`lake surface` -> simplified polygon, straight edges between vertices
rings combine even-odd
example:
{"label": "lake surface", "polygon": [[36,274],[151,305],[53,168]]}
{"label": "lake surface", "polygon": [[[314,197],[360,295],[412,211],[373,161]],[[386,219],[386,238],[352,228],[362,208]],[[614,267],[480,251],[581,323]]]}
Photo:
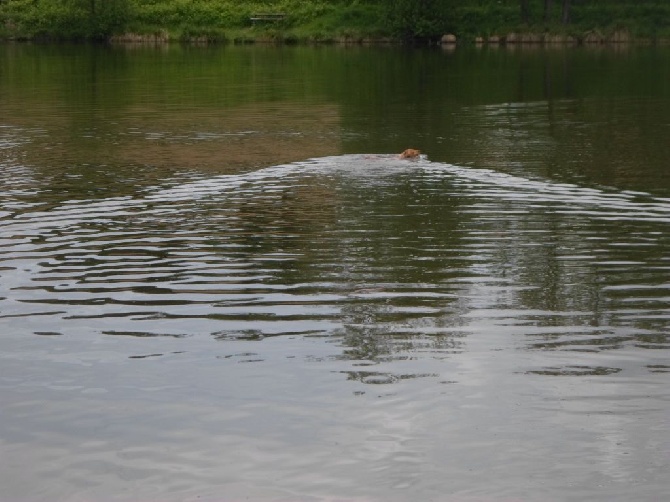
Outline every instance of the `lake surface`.
{"label": "lake surface", "polygon": [[[384,47],[39,46],[0,45],[0,499],[34,501],[238,501],[658,501],[668,497],[670,437],[670,47],[421,50]],[[396,154],[411,146],[426,154],[418,160],[399,160]]]}

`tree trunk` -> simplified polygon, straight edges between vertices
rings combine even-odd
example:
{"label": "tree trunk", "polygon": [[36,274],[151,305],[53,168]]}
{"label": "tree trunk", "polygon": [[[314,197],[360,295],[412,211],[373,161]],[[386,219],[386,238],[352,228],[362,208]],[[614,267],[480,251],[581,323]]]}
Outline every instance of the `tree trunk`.
{"label": "tree trunk", "polygon": [[544,20],[545,22],[549,22],[551,18],[552,4],[552,0],[544,0]]}
{"label": "tree trunk", "polygon": [[530,20],[530,11],[529,0],[520,0],[520,5],[521,21],[525,24],[529,24]]}
{"label": "tree trunk", "polygon": [[561,22],[564,24],[568,24],[570,21],[570,8],[571,0],[562,0],[562,9]]}

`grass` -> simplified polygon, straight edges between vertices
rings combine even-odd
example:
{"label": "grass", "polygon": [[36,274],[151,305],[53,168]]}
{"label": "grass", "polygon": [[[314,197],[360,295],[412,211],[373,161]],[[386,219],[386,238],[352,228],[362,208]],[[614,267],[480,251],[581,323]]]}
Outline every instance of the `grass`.
{"label": "grass", "polygon": [[[143,37],[185,41],[228,42],[262,41],[313,42],[411,37],[413,33],[435,39],[445,33],[454,33],[461,40],[473,40],[477,37],[512,33],[546,33],[569,34],[579,39],[592,31],[605,34],[625,30],[634,37],[651,39],[670,38],[670,2],[622,0],[576,3],[572,10],[572,23],[568,26],[541,21],[540,0],[534,0],[534,21],[529,25],[520,24],[518,2],[514,0],[479,0],[475,1],[423,0],[441,8],[439,13],[415,11],[416,0],[255,0],[248,2],[237,0],[0,0],[0,38],[102,39],[130,33],[139,40]],[[258,12],[285,13],[287,17],[282,21],[252,23],[249,17]],[[558,17],[558,2],[554,2],[555,7],[554,18]]]}

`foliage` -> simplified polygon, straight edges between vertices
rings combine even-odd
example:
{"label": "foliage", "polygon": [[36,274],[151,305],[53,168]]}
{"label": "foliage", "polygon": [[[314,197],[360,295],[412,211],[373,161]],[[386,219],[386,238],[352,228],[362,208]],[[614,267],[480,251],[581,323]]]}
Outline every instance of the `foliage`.
{"label": "foliage", "polygon": [[391,0],[391,5],[387,15],[388,26],[393,34],[403,39],[411,39],[420,38],[424,39],[437,38],[445,32],[448,2],[441,0]]}
{"label": "foliage", "polygon": [[512,6],[500,3],[474,4],[470,5],[465,5],[454,11],[452,16],[449,21],[447,32],[456,33],[459,37],[472,38],[478,36],[495,34],[497,32],[505,32],[510,31],[517,27],[520,22],[519,11],[516,5]]}
{"label": "foliage", "polygon": [[[0,38],[102,39],[125,33],[146,34],[165,33],[170,38],[180,40],[320,40],[390,36],[401,39],[435,39],[446,33],[454,33],[461,39],[520,31],[540,32],[551,31],[578,33],[597,31],[604,33],[624,29],[637,36],[654,37],[670,37],[670,3],[666,0],[569,0],[571,26],[561,26],[562,0],[408,0],[84,0],[0,0]],[[286,13],[286,19],[279,21],[253,24],[250,19],[254,13]],[[522,10],[528,18],[524,22]]]}
{"label": "foliage", "polygon": [[585,2],[577,8],[572,9],[573,23],[583,26],[591,26],[607,30],[624,28],[639,36],[654,37],[670,35],[670,2],[663,2],[655,0],[640,0],[636,2],[607,2],[603,3]]}
{"label": "foliage", "polygon": [[65,39],[103,39],[114,33],[124,30],[127,22],[131,16],[131,9],[130,0],[4,0],[0,10],[0,19],[4,19],[4,25],[6,30],[12,29],[22,35],[29,37]]}

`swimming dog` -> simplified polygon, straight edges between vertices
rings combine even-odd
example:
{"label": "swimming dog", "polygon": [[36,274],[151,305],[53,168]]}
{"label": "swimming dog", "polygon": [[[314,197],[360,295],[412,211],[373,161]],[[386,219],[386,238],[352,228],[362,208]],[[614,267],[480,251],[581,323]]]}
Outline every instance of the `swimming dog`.
{"label": "swimming dog", "polygon": [[418,158],[421,154],[420,150],[414,149],[406,149],[406,150],[402,152],[399,156],[400,159],[405,159]]}

